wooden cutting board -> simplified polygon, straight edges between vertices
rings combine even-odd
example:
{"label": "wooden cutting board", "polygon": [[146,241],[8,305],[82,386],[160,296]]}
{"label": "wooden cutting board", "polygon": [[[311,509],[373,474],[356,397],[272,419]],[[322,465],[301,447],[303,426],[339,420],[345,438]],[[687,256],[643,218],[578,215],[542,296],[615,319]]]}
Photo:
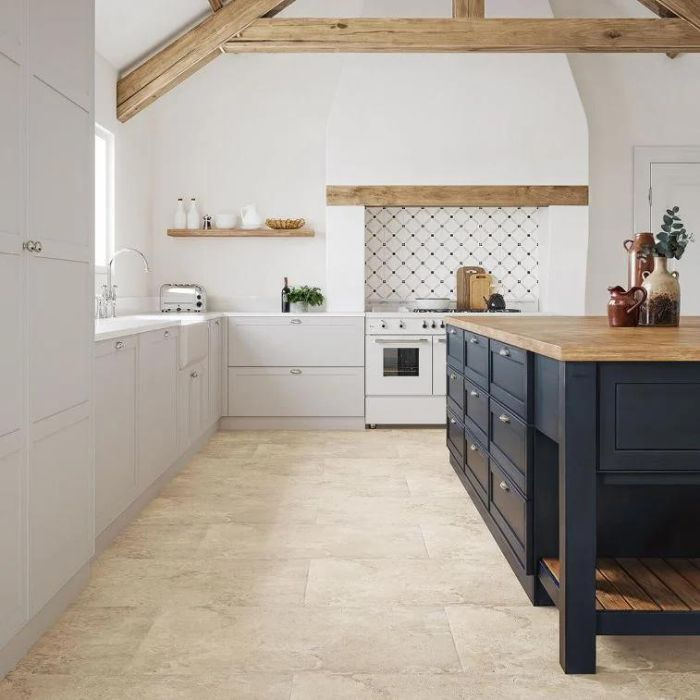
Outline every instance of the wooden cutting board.
{"label": "wooden cutting board", "polygon": [[469,310],[476,311],[485,310],[487,307],[487,300],[491,293],[492,281],[491,275],[487,273],[477,273],[470,276],[469,281]]}
{"label": "wooden cutting board", "polygon": [[477,266],[465,266],[459,268],[456,273],[456,297],[457,303],[456,310],[463,311],[469,310],[470,286],[469,280],[472,275],[485,272],[484,268]]}

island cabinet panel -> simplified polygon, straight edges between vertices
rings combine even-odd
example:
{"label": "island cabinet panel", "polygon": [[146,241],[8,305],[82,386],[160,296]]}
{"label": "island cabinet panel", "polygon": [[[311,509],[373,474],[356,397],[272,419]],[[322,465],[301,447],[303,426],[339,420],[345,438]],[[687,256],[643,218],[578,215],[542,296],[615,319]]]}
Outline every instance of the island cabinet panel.
{"label": "island cabinet panel", "polygon": [[464,336],[465,368],[465,375],[472,381],[483,388],[488,389],[489,383],[489,341],[486,337],[469,332],[465,332]]}
{"label": "island cabinet panel", "polygon": [[535,428],[556,443],[560,441],[560,430],[559,413],[560,397],[559,384],[560,362],[540,355],[535,355],[533,366],[534,375],[533,390],[533,412]]}
{"label": "island cabinet panel", "polygon": [[487,392],[469,381],[465,380],[465,424],[475,433],[477,438],[488,445],[489,415],[489,396]]}
{"label": "island cabinet panel", "polygon": [[457,414],[461,416],[464,411],[465,395],[465,388],[463,375],[453,367],[448,367],[447,372],[447,394],[451,409]]}
{"label": "island cabinet panel", "polygon": [[611,363],[600,365],[600,445],[599,466],[602,471],[662,472],[685,471],[700,471],[700,435],[697,418],[700,401],[700,366],[695,363],[662,364],[658,363],[640,363],[632,364]]}
{"label": "island cabinet panel", "polygon": [[450,326],[447,331],[447,356],[448,364],[455,367],[461,371],[464,363],[464,331]]}
{"label": "island cabinet panel", "polygon": [[481,499],[484,504],[488,507],[489,495],[489,458],[487,449],[482,446],[477,438],[467,429],[465,432],[465,475]]}
{"label": "island cabinet panel", "polygon": [[460,469],[464,470],[464,459],[465,441],[464,426],[459,417],[448,410],[447,419],[447,445],[451,455],[458,464]]}
{"label": "island cabinet panel", "polygon": [[527,495],[529,491],[529,472],[531,449],[531,430],[513,412],[499,404],[492,398],[490,402],[490,452],[499,462],[502,467],[522,492]]}
{"label": "island cabinet panel", "polygon": [[490,346],[490,376],[489,391],[492,396],[515,412],[526,421],[529,417],[529,399],[531,395],[529,385],[532,377],[531,364],[531,357],[526,351],[491,339]]}
{"label": "island cabinet panel", "polygon": [[508,542],[521,565],[526,569],[526,573],[532,573],[528,543],[530,539],[530,503],[518,490],[507,472],[492,460],[491,465],[491,491],[490,512]]}

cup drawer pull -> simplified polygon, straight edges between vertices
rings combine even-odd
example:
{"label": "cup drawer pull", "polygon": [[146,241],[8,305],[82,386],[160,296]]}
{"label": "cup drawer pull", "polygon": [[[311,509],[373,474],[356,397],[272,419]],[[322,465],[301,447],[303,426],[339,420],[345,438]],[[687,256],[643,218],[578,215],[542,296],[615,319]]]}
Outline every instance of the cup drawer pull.
{"label": "cup drawer pull", "polygon": [[470,451],[474,452],[478,452],[478,447],[476,446],[477,445],[473,443],[471,444],[470,445]]}
{"label": "cup drawer pull", "polygon": [[302,370],[300,369],[290,369],[290,374],[295,375],[300,375],[302,374]]}
{"label": "cup drawer pull", "polygon": [[508,492],[510,491],[510,487],[508,485],[505,481],[501,481],[499,485],[500,489],[504,491],[504,492]]}
{"label": "cup drawer pull", "polygon": [[450,424],[454,425],[455,423],[456,425],[456,420],[454,418],[450,418]]}
{"label": "cup drawer pull", "polygon": [[499,355],[503,357],[510,357],[511,355],[510,350],[506,348],[501,348],[499,351]]}
{"label": "cup drawer pull", "polygon": [[475,337],[470,337],[469,342],[472,344],[479,344],[479,339]]}
{"label": "cup drawer pull", "polygon": [[510,417],[504,414],[501,414],[498,419],[501,423],[505,424],[509,424],[512,422],[511,421]]}
{"label": "cup drawer pull", "polygon": [[474,398],[479,398],[480,396],[479,392],[475,391],[476,390],[471,390],[470,392],[470,396]]}

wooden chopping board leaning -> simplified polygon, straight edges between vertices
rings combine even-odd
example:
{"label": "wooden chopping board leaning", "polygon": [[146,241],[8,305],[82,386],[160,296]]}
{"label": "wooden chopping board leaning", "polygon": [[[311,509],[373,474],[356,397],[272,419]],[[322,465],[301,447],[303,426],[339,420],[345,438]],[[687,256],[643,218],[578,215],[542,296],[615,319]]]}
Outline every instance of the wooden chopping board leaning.
{"label": "wooden chopping board leaning", "polygon": [[485,273],[485,268],[477,266],[465,266],[458,268],[456,274],[456,298],[457,302],[456,307],[456,311],[466,311],[470,309],[470,278],[475,274],[481,274]]}

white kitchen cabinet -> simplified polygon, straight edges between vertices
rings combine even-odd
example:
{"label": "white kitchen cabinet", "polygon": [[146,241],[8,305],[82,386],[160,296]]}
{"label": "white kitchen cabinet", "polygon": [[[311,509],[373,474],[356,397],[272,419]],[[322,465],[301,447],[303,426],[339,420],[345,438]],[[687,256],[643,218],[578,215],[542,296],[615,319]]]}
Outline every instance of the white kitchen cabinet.
{"label": "white kitchen cabinet", "polygon": [[216,319],[209,322],[209,387],[210,409],[210,420],[212,423],[219,420],[223,412],[222,406],[224,373],[223,370],[223,319]]}
{"label": "white kitchen cabinet", "polygon": [[[30,58],[33,73],[43,81],[53,86],[64,95],[89,111],[93,90],[92,65],[94,61],[94,0],[29,0],[30,25],[31,29]],[[60,47],[60,60],[56,60],[56,46]]]}
{"label": "white kitchen cabinet", "polygon": [[[20,62],[23,44],[24,10],[23,5],[26,0],[0,0],[0,53],[4,53],[6,56],[15,61]],[[9,145],[4,140],[3,145]],[[4,103],[3,108],[9,106]],[[5,95],[9,94],[2,92]]]}
{"label": "white kitchen cabinet", "polygon": [[360,317],[290,315],[277,317],[234,317],[229,319],[229,336],[228,365],[240,367],[319,367],[323,366],[356,367],[364,365],[364,319]]}
{"label": "white kitchen cabinet", "polygon": [[0,632],[0,648],[18,631],[26,618],[26,602],[25,598],[26,580],[26,516],[24,504],[24,435],[18,431],[0,439]]}
{"label": "white kitchen cabinet", "polygon": [[210,419],[208,359],[193,364],[179,372],[178,385],[179,437],[180,453],[186,451],[203,433],[209,427]]}
{"label": "white kitchen cabinet", "polygon": [[33,616],[88,562],[94,550],[93,473],[93,456],[90,405],[84,404],[74,409],[62,412],[32,427],[28,478],[29,500],[29,573],[30,611]]}
{"label": "white kitchen cabinet", "polygon": [[228,395],[229,415],[235,417],[349,417],[362,416],[364,412],[364,370],[360,367],[251,368],[247,367],[230,367],[228,373]]}
{"label": "white kitchen cabinet", "polygon": [[96,534],[100,533],[128,507],[138,494],[139,484],[136,455],[137,379],[137,336],[127,338],[104,341],[95,346],[95,512]]}
{"label": "white kitchen cabinet", "polygon": [[177,348],[178,328],[170,328],[142,334],[139,338],[138,399],[138,467],[142,487],[149,485],[166,471],[178,457],[178,422],[177,403],[178,381]]}

